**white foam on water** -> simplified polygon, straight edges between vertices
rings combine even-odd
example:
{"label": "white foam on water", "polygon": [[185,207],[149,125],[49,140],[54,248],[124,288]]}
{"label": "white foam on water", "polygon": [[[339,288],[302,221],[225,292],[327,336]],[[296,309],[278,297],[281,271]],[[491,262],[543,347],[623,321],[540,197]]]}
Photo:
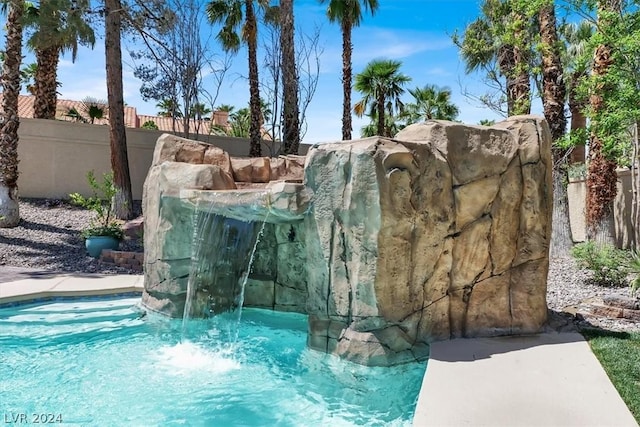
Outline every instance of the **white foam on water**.
{"label": "white foam on water", "polygon": [[168,372],[184,373],[195,372],[202,373],[204,372],[218,374],[227,372],[238,369],[242,366],[238,361],[232,359],[227,351],[216,349],[208,349],[191,342],[185,341],[172,346],[167,346],[160,348],[156,356],[156,360],[159,366],[166,368]]}

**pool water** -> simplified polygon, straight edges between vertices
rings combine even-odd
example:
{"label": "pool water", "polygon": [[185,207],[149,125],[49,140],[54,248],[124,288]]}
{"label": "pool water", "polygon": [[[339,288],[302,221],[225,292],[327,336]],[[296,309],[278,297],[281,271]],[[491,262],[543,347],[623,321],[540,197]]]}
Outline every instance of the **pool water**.
{"label": "pool water", "polygon": [[388,368],[369,368],[347,362],[306,348],[306,315],[244,308],[237,330],[228,319],[190,321],[185,340],[181,321],[146,315],[137,308],[139,297],[112,300],[55,302],[0,309],[0,419],[6,422],[23,415],[32,423],[37,413],[66,425],[97,426],[367,426],[410,425],[426,364],[411,364]]}

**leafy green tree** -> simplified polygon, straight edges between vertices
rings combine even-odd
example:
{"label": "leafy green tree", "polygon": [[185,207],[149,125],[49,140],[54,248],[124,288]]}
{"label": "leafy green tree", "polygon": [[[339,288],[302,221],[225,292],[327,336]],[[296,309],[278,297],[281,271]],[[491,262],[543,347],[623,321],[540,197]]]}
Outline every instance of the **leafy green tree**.
{"label": "leafy green tree", "polygon": [[72,62],[76,60],[79,44],[93,48],[95,41],[94,30],[88,22],[88,15],[90,8],[90,0],[42,0],[38,3],[29,3],[26,16],[27,25],[33,29],[28,42],[29,47],[35,51],[37,65],[34,79],[35,83],[34,118],[54,119],[57,105],[57,71],[60,55],[66,51],[71,52]]}
{"label": "leafy green tree", "polygon": [[[453,42],[459,47],[461,56],[466,65],[466,73],[485,71],[486,81],[491,87],[493,92],[479,97],[479,101],[497,112],[509,116],[529,113],[531,93],[530,89],[531,51],[531,33],[533,29],[531,22],[520,9],[512,7],[512,2],[503,0],[484,0],[481,6],[481,15],[466,27],[462,37],[456,32],[453,36]],[[506,111],[502,108],[506,101]]]}
{"label": "leafy green tree", "polygon": [[0,82],[3,91],[2,108],[0,112],[0,227],[6,228],[17,226],[20,220],[18,190],[17,182],[18,178],[18,130],[19,126],[18,105],[18,98],[20,90],[20,68],[22,57],[22,24],[25,6],[23,0],[8,0],[5,5],[7,11],[5,47],[5,54]]}
{"label": "leafy green tree", "polygon": [[414,98],[414,102],[406,104],[404,110],[402,117],[406,119],[407,125],[420,121],[432,119],[451,120],[455,120],[459,113],[459,109],[451,100],[451,90],[448,88],[440,88],[434,85],[427,85],[421,88],[419,87],[407,90]]}
{"label": "leafy green tree", "polygon": [[342,39],[342,55],[343,67],[342,72],[343,96],[342,140],[351,140],[352,125],[351,114],[352,56],[353,45],[351,39],[352,29],[360,25],[362,18],[362,11],[363,7],[373,15],[377,10],[379,5],[378,0],[320,0],[324,4],[328,3],[327,10],[327,14],[331,22],[337,22],[341,25]]}
{"label": "leafy green tree", "polygon": [[392,136],[391,131],[386,124],[385,116],[393,117],[403,111],[403,104],[400,97],[404,92],[403,86],[412,79],[400,72],[401,62],[392,60],[373,60],[367,64],[364,70],[355,76],[355,89],[363,95],[362,99],[355,104],[354,111],[357,116],[361,117],[367,112],[371,116],[375,115],[377,122],[377,133],[381,136]]}
{"label": "leafy green tree", "polygon": [[[268,6],[268,0],[212,0],[207,5],[207,14],[211,23],[223,25],[217,37],[225,51],[236,53],[239,49],[242,41],[246,43],[248,50],[250,100],[249,100],[251,116],[250,129],[250,156],[255,157],[261,156],[261,133],[259,81],[257,55],[257,22],[254,4],[264,8]],[[241,36],[237,33],[241,29]]]}

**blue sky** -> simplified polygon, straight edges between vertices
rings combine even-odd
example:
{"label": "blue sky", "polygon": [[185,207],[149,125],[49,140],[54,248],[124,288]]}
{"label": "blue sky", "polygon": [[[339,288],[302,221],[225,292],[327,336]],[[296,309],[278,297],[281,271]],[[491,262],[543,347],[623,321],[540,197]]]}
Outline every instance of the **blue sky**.
{"label": "blue sky", "polygon": [[[362,70],[371,59],[385,58],[403,61],[401,71],[412,78],[408,88],[430,84],[449,87],[453,93],[453,101],[461,110],[459,119],[468,123],[476,123],[482,119],[496,119],[496,115],[463,96],[463,88],[478,95],[488,90],[482,85],[481,76],[466,76],[457,49],[451,41],[450,35],[457,29],[461,30],[479,14],[479,0],[379,0],[380,8],[374,16],[366,15],[360,27],[353,30],[353,74]],[[315,0],[295,0],[296,25],[311,32],[316,25],[321,25],[320,44],[324,51],[320,59],[321,70],[316,94],[307,111],[308,129],[303,142],[310,143],[334,141],[341,138],[342,95],[341,76],[341,35],[338,25],[329,23],[325,16],[326,7]],[[62,85],[59,90],[61,98],[80,100],[87,96],[106,99],[103,39],[99,39],[93,51],[82,47],[74,64],[67,56],[61,61],[58,78]],[[228,74],[216,104],[230,104],[240,108],[246,106],[248,101],[248,86],[242,77],[247,75],[246,51],[242,50],[234,57],[232,68]],[[158,110],[154,102],[145,103],[139,93],[140,82],[134,78],[131,68],[125,66],[124,75],[125,102],[138,109],[139,114],[156,114]],[[367,120],[354,117],[354,137],[358,137],[360,128]],[[352,97],[354,102],[360,98],[355,92]],[[407,92],[403,100],[410,101],[411,97]],[[218,46],[214,44],[213,49],[218,50]]]}

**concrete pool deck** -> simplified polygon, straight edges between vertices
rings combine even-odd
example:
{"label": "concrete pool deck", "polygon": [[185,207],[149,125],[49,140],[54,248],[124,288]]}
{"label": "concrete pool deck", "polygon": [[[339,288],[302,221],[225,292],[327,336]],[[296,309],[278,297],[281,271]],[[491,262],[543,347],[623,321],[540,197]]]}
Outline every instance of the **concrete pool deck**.
{"label": "concrete pool deck", "polygon": [[142,293],[143,287],[143,275],[115,275],[72,273],[61,273],[21,268],[0,266],[0,307],[7,304],[64,297],[76,297],[103,296],[132,293]]}
{"label": "concrete pool deck", "polygon": [[[414,426],[638,426],[585,340],[579,333],[545,333],[533,336],[453,340],[433,343],[414,418]],[[143,292],[143,277],[139,275],[114,275],[59,273],[0,266],[0,306],[19,302],[64,297],[109,295]]]}

